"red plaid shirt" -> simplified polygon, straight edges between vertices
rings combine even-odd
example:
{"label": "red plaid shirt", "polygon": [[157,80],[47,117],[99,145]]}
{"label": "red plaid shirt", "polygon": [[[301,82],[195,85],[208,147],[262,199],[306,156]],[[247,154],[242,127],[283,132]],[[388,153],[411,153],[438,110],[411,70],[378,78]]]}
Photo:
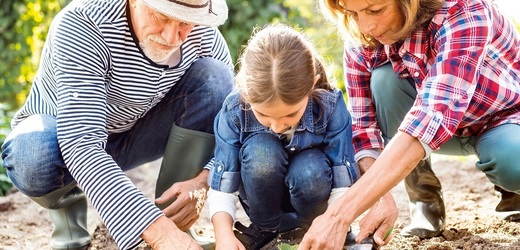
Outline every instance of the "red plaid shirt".
{"label": "red plaid shirt", "polygon": [[345,71],[350,111],[353,117],[354,145],[356,152],[365,149],[383,149],[384,145],[380,133],[370,89],[371,70],[390,61],[394,70],[400,78],[410,78],[414,80],[418,94],[415,102],[398,129],[417,138],[435,150],[453,136],[474,136],[499,125],[507,123],[520,124],[520,38],[511,21],[504,18],[493,4],[487,0],[446,0],[445,4],[435,15],[427,27],[416,31],[404,41],[397,44],[371,49],[349,46],[345,49]]}

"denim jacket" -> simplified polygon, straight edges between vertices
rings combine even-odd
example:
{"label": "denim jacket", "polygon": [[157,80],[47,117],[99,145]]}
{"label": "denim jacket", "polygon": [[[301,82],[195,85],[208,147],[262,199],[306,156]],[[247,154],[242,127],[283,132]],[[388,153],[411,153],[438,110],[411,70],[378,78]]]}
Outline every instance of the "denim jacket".
{"label": "denim jacket", "polygon": [[[343,95],[339,88],[332,91],[320,91],[318,100],[310,97],[305,111],[290,142],[285,147],[289,154],[298,152],[308,148],[319,148],[327,155],[332,167],[332,188],[351,186],[359,177],[359,170],[354,161],[354,155],[352,141],[352,127],[350,114],[347,110]],[[209,175],[208,183],[212,189],[223,192],[232,193],[237,191],[241,182],[240,175],[240,150],[244,141],[249,137],[258,133],[269,133],[275,135],[284,140],[285,135],[276,134],[267,127],[258,122],[249,105],[245,104],[241,98],[239,93],[236,89],[226,99],[221,110],[215,119],[214,128],[216,143],[214,162]]]}

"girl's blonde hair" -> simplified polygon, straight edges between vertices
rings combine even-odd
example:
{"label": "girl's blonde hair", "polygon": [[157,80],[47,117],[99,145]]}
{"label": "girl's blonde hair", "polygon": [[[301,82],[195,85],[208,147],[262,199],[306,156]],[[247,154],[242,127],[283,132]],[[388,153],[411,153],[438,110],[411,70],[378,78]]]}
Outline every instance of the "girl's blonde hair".
{"label": "girl's blonde hair", "polygon": [[[328,82],[322,61],[311,44],[305,39],[303,35],[287,25],[279,24],[271,24],[256,32],[249,41],[239,60],[240,68],[236,78],[242,97],[246,103],[264,104],[280,100],[289,105],[298,103],[307,96],[313,96],[314,90],[319,89],[331,90],[332,86]],[[315,79],[318,74],[319,78],[315,85]]]}
{"label": "girl's blonde hair", "polygon": [[[426,25],[431,21],[436,11],[442,7],[444,0],[392,0],[398,7],[404,18],[403,28],[393,36],[397,40],[402,40],[409,36],[413,31]],[[380,43],[370,35],[361,33],[354,19],[348,15],[344,7],[343,2],[350,0],[320,0],[320,7],[325,16],[337,23],[341,32],[347,40],[370,47],[377,47]]]}

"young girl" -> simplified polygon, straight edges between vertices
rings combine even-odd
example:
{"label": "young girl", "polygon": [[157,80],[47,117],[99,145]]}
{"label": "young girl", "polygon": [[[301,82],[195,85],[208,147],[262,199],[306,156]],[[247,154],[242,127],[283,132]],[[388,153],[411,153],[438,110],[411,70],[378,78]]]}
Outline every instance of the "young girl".
{"label": "young girl", "polygon": [[[267,26],[253,36],[240,59],[241,67],[237,75],[237,89],[228,96],[215,120],[216,151],[214,164],[209,179],[210,188],[208,201],[218,249],[259,249],[277,236],[283,212],[296,212],[300,227],[308,228],[313,219],[325,211],[329,202],[343,192],[357,180],[359,172],[353,160],[353,150],[351,138],[351,119],[341,91],[331,86],[328,81],[321,61],[311,44],[298,32],[287,26],[279,24]],[[237,222],[235,233],[233,227],[236,206],[236,197],[233,193],[238,192],[239,199],[252,223],[248,228]]]}

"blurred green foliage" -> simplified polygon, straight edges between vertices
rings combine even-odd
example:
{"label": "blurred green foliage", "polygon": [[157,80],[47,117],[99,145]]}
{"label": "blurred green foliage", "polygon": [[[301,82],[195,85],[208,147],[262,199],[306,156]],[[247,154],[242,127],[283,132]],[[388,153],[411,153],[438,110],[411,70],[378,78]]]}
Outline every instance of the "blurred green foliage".
{"label": "blurred green foliage", "polygon": [[[0,103],[0,145],[2,145],[6,137],[10,130],[9,123],[10,118],[12,114],[9,114],[9,109],[7,104],[4,104]],[[0,158],[0,196],[4,196],[12,187],[12,183],[11,182],[7,176],[5,168],[1,167],[3,166],[3,161],[1,157]]]}

